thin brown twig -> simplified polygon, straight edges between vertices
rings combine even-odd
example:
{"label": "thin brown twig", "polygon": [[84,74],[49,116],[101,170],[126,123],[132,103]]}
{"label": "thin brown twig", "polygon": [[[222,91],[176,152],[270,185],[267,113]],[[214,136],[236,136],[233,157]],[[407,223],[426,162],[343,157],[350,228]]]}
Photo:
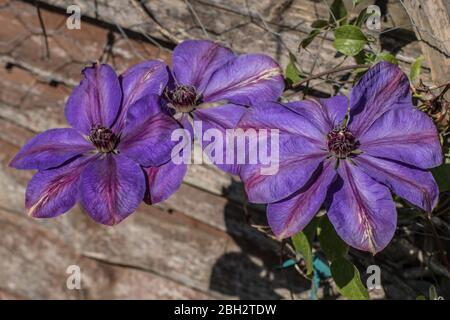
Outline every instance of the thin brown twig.
{"label": "thin brown twig", "polygon": [[442,84],[441,84],[430,87],[429,90],[434,90],[439,89],[445,86],[449,86],[450,85],[450,81],[447,82]]}
{"label": "thin brown twig", "polygon": [[42,17],[41,12],[38,1],[35,1],[35,5],[37,10],[37,13],[39,21],[43,34],[45,47],[46,51],[46,55],[45,56],[47,59],[50,58],[50,53],[48,41],[48,38],[44,22]]}
{"label": "thin brown twig", "polygon": [[340,72],[348,70],[357,69],[369,68],[372,66],[369,64],[359,64],[357,65],[352,65],[334,69],[313,75],[306,78],[292,85],[292,88],[296,88],[309,81],[315,79],[334,73]]}

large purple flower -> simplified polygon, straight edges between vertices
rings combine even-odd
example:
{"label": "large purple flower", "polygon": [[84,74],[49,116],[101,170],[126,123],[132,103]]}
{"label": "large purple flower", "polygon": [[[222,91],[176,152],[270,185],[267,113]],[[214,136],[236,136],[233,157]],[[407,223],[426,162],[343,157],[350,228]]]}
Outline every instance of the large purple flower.
{"label": "large purple flower", "polygon": [[[192,116],[194,120],[202,121],[202,132],[196,132],[197,136],[207,130],[214,127],[224,133],[225,129],[234,128],[246,110],[246,107],[267,100],[277,100],[284,89],[284,81],[280,67],[274,60],[264,54],[247,54],[236,56],[232,51],[213,42],[204,40],[187,40],[178,45],[173,52],[173,66],[171,74],[172,78],[169,82],[165,94],[170,112],[181,122],[186,129],[192,132],[188,117]],[[222,169],[229,173],[238,174],[238,166],[231,164],[216,164]],[[181,179],[185,170],[179,169]]]}
{"label": "large purple flower", "polygon": [[[260,175],[261,165],[246,165],[241,168],[241,175],[250,201],[258,203],[269,203],[267,209],[268,221],[274,233],[280,238],[288,237],[303,229],[325,203],[328,217],[342,239],[355,248],[375,253],[383,249],[390,241],[396,229],[396,209],[390,190],[411,203],[431,213],[438,199],[438,188],[431,174],[425,169],[437,166],[442,162],[441,148],[436,129],[430,118],[412,106],[408,79],[398,67],[383,61],[370,69],[351,91],[350,103],[345,96],[289,103],[283,105],[271,102],[257,105],[249,110],[237,127],[245,128],[280,128],[280,151],[279,172],[275,175]],[[348,122],[345,116],[350,106]]]}
{"label": "large purple flower", "polygon": [[107,65],[96,65],[83,70],[84,79],[73,91],[67,102],[65,109],[66,118],[73,128],[52,129],[44,132],[31,139],[20,151],[11,162],[11,166],[20,169],[39,169],[28,185],[26,193],[26,206],[31,216],[41,218],[54,217],[66,212],[79,201],[90,216],[97,222],[108,225],[117,224],[133,212],[144,198],[147,183],[145,174],[142,167],[157,167],[169,161],[171,150],[174,145],[170,138],[172,131],[181,127],[174,119],[161,111],[159,96],[167,82],[168,76],[164,63],[157,61],[149,61],[131,68],[119,79],[113,69]]}

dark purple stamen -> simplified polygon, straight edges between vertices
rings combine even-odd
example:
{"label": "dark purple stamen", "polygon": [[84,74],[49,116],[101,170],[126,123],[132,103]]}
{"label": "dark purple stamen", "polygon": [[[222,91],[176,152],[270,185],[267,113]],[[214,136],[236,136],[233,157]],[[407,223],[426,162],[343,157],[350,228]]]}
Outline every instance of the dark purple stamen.
{"label": "dark purple stamen", "polygon": [[181,112],[185,113],[193,111],[196,105],[198,105],[200,98],[196,91],[195,87],[187,85],[179,85],[175,87],[175,89],[166,91],[166,96],[172,106],[177,112]]}
{"label": "dark purple stamen", "polygon": [[328,141],[327,143],[328,151],[338,158],[342,159],[347,157],[357,148],[359,144],[351,132],[347,128],[337,127],[328,133],[327,137]]}
{"label": "dark purple stamen", "polygon": [[106,153],[114,151],[120,139],[109,129],[101,126],[97,126],[91,129],[90,134],[88,138],[99,151],[103,153]]}

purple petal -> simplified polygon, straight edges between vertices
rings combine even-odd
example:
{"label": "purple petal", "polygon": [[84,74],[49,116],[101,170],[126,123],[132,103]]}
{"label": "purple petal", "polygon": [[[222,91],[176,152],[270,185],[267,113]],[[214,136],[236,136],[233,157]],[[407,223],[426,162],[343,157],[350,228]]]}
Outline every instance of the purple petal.
{"label": "purple petal", "polygon": [[435,167],[442,163],[442,151],[437,130],[431,119],[427,115],[416,109],[405,109],[392,110],[382,115],[359,139],[361,145],[360,149],[366,153],[375,156],[390,159],[407,163],[423,169]]}
{"label": "purple petal", "polygon": [[438,200],[439,192],[438,187],[431,173],[411,166],[403,165],[399,163],[370,156],[371,155],[363,155],[355,159],[356,163],[369,175],[374,179],[387,186],[396,194],[428,212],[431,212],[436,205]]}
{"label": "purple petal", "polygon": [[297,192],[288,198],[276,203],[272,203],[267,206],[267,215],[269,224],[274,234],[280,239],[289,237],[302,230],[316,214],[320,208],[326,197],[328,187],[336,176],[336,171],[334,168],[334,161],[325,161],[323,166],[319,167],[311,178],[309,182]]}
{"label": "purple petal", "polygon": [[207,84],[212,74],[221,66],[235,57],[235,56],[231,50],[211,41],[203,40],[186,40],[175,47],[173,54],[173,72],[179,84],[194,86],[199,92],[202,92]]}
{"label": "purple petal", "polygon": [[120,132],[124,126],[128,110],[136,101],[145,96],[151,94],[161,95],[168,81],[169,76],[168,73],[167,66],[164,62],[156,60],[150,60],[135,65],[130,68],[120,77],[123,90],[123,101],[121,113],[118,120],[115,125],[117,132]]}
{"label": "purple petal", "polygon": [[252,105],[262,101],[277,100],[284,89],[284,80],[280,67],[274,60],[267,56],[259,54],[242,55],[228,62],[219,69],[212,75],[210,80],[203,93],[203,100],[207,102],[226,100],[234,104]]}
{"label": "purple petal", "polygon": [[65,115],[71,126],[87,136],[94,126],[102,126],[108,128],[113,124],[119,114],[122,96],[122,93],[119,81],[115,72],[109,65],[103,64],[83,69],[84,78],[79,85],[73,91],[66,104],[65,111]]}
{"label": "purple petal", "polygon": [[352,90],[350,102],[351,107],[349,128],[355,136],[360,136],[386,111],[404,108],[411,108],[412,104],[410,92],[410,85],[407,77],[398,66],[387,62],[380,62],[369,70]]}
{"label": "purple petal", "polygon": [[333,184],[330,189],[328,203],[328,216],[336,231],[341,238],[351,246],[358,249],[375,253],[380,251],[389,243],[393,236],[396,228],[396,223],[397,217],[394,203],[388,188],[377,182],[362,171],[362,169],[346,161],[341,161],[338,170],[340,176]]}
{"label": "purple petal", "polygon": [[86,167],[81,177],[80,188],[80,193],[81,203],[89,215],[97,222],[107,225],[114,225],[120,222],[135,211],[144,197],[146,187],[145,178],[145,174],[139,165],[125,156],[108,154],[102,158],[96,160]]}
{"label": "purple petal", "polygon": [[[246,111],[246,107],[230,104],[199,110],[194,111],[194,119],[197,121],[201,121],[201,128],[197,128],[204,138],[205,132],[212,129],[216,129],[225,139],[227,137],[226,132],[227,129],[234,129]],[[238,155],[237,143],[234,143],[234,147],[233,150],[227,150],[225,141],[224,140],[222,152],[223,155],[221,163],[214,162],[215,165],[225,172],[235,175],[239,174],[240,167],[237,161],[237,153]],[[226,152],[233,152],[233,161],[226,161]],[[210,144],[202,140],[202,147],[204,151]],[[213,157],[207,152],[206,153],[213,161]]]}
{"label": "purple petal", "polygon": [[314,143],[319,147],[326,148],[326,130],[322,130],[317,127],[312,119],[309,118],[309,114],[305,113],[306,117],[301,114],[301,109],[312,107],[310,103],[300,102],[285,105],[274,102],[262,102],[257,105],[250,107],[241,120],[238,125],[239,128],[246,129],[252,128],[257,130],[264,129],[279,129],[280,135],[287,134],[300,137]]}
{"label": "purple petal", "polygon": [[70,128],[65,128],[63,129],[51,129],[40,134],[31,139],[18,153],[10,163],[11,166],[18,169],[35,169],[42,170],[61,165],[66,161],[76,156],[90,151],[95,148],[76,131]]}
{"label": "purple petal", "polygon": [[177,121],[161,111],[159,103],[159,97],[155,95],[149,95],[140,99],[129,109],[127,119],[127,124],[123,132],[119,147],[119,151],[124,155],[131,158],[140,164],[145,167],[152,166],[158,166],[170,160],[172,148],[178,143],[170,139],[173,131],[181,128]]}
{"label": "purple petal", "polygon": [[178,190],[182,183],[184,177],[187,171],[187,164],[174,164],[171,160],[169,162],[158,167],[154,167],[144,168],[147,175],[147,180],[148,186],[147,190],[146,199],[149,204],[155,204],[163,201],[167,199],[174,193]]}
{"label": "purple petal", "polygon": [[[265,102],[249,108],[237,126],[246,131],[254,129],[258,132],[262,129],[279,130],[279,159],[275,163],[279,170],[277,174],[271,175],[263,174],[262,169],[268,166],[259,162],[255,164],[247,164],[241,166],[240,176],[244,183],[250,202],[263,203],[279,201],[289,196],[301,188],[309,179],[314,171],[326,157],[325,135],[310,121],[292,110],[280,104],[272,102]],[[266,144],[271,145],[269,138]]]}
{"label": "purple petal", "polygon": [[266,168],[268,165],[256,164],[249,164],[241,165],[240,176],[244,184],[249,201],[255,203],[269,203],[279,201],[293,194],[306,184],[314,172],[324,160],[326,156],[326,152],[317,148],[317,146],[301,138],[289,136],[280,136],[279,151],[279,160],[273,162],[272,167],[278,166],[278,171],[274,174],[264,174],[262,168]]}
{"label": "purple petal", "polygon": [[71,209],[75,204],[78,199],[79,191],[78,187],[81,175],[85,167],[93,158],[81,157],[76,159],[68,164],[58,168],[41,171],[34,175],[29,183],[26,191],[25,200],[26,207],[30,216],[37,218],[52,218],[64,213]]}
{"label": "purple petal", "polygon": [[320,131],[322,135],[325,135],[338,125],[343,121],[349,105],[348,98],[342,95],[339,95],[334,97],[326,99],[313,99],[311,98],[307,100],[287,103],[285,105],[286,107],[307,119]]}
{"label": "purple petal", "polygon": [[188,114],[184,113],[178,121],[182,127],[188,131],[193,141],[194,138],[194,132],[193,127],[190,121],[190,117]]}

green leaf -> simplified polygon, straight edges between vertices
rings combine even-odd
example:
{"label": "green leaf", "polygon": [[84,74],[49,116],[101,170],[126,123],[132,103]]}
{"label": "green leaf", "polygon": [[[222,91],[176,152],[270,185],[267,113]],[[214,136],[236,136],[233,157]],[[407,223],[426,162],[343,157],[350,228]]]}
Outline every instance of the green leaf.
{"label": "green leaf", "polygon": [[319,226],[320,229],[318,238],[319,238],[321,248],[330,262],[338,258],[342,257],[346,255],[348,251],[348,246],[337,234],[333,226],[326,215],[321,218]]}
{"label": "green leaf", "polygon": [[285,78],[288,84],[291,85],[295,83],[300,81],[303,77],[301,74],[300,70],[297,68],[296,64],[296,60],[295,56],[291,53],[289,53],[290,62],[289,63],[286,68],[285,73]]}
{"label": "green leaf", "polygon": [[337,286],[340,293],[349,299],[356,300],[365,300],[369,299],[369,295],[367,289],[363,284],[361,280],[359,271],[352,263],[345,258],[341,257],[333,261],[331,265],[331,270],[332,276]]}
{"label": "green leaf", "polygon": [[296,251],[301,254],[305,262],[308,277],[312,275],[313,271],[313,261],[312,244],[315,235],[318,222],[318,219],[314,218],[303,231],[298,233],[291,237],[293,243]]}
{"label": "green leaf", "polygon": [[398,61],[395,56],[389,53],[385,52],[380,52],[376,57],[376,62],[383,61],[385,61],[398,65]]}
{"label": "green leaf", "polygon": [[306,235],[311,243],[313,242],[315,237],[320,220],[320,218],[316,217],[315,216],[304,229],[303,231]]}
{"label": "green leaf", "polygon": [[345,19],[343,18],[347,17],[347,11],[345,6],[342,0],[335,0],[330,7],[330,13],[329,22],[334,24],[335,20],[339,23],[340,21],[344,23],[345,25]]}
{"label": "green leaf", "polygon": [[424,295],[420,295],[416,297],[416,300],[426,300],[426,297]]}
{"label": "green leaf", "polygon": [[363,9],[359,14],[357,18],[354,22],[353,24],[358,27],[362,27],[362,26],[367,19],[373,14],[375,13],[373,12],[369,13],[367,12],[367,8],[365,9]]}
{"label": "green leaf", "polygon": [[300,232],[291,237],[295,248],[297,252],[301,254],[305,262],[307,273],[308,278],[311,274],[312,276],[313,268],[313,259],[312,248],[311,244],[308,239],[308,237],[302,232]]}
{"label": "green leaf", "polygon": [[435,286],[431,285],[429,288],[429,300],[437,300],[438,298],[438,296],[437,291]]}
{"label": "green leaf", "polygon": [[346,25],[340,27],[335,30],[334,35],[335,35],[334,46],[338,51],[345,55],[350,56],[354,56],[358,54],[364,47],[367,42],[367,39],[361,29],[355,26],[350,25]]}
{"label": "green leaf", "polygon": [[450,164],[444,164],[440,166],[432,169],[431,170],[431,171],[437,184],[438,184],[440,192],[445,192],[450,191]]}
{"label": "green leaf", "polygon": [[305,48],[313,41],[315,37],[321,33],[323,31],[320,29],[313,29],[308,35],[306,38],[301,41],[300,46],[301,48]]}
{"label": "green leaf", "polygon": [[421,68],[424,58],[423,56],[419,56],[414,62],[411,67],[410,73],[409,75],[410,81],[414,81],[420,74],[421,72]]}
{"label": "green leaf", "polygon": [[353,6],[357,6],[358,4],[362,2],[362,0],[352,0]]}
{"label": "green leaf", "polygon": [[329,24],[329,22],[325,20],[320,19],[315,21],[311,24],[311,26],[312,28],[317,29],[322,29],[328,26]]}

